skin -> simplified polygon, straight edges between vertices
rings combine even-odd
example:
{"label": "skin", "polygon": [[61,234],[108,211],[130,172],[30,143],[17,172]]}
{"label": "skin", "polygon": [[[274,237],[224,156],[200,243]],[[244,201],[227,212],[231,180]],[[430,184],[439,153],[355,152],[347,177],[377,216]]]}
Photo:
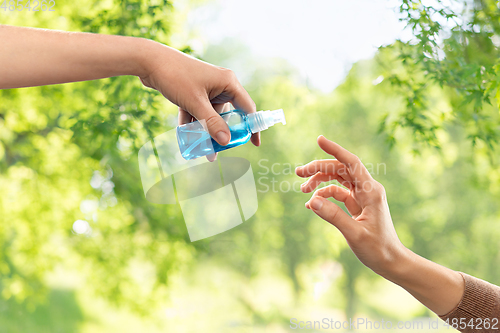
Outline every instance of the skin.
{"label": "skin", "polygon": [[[0,55],[0,89],[18,88],[98,79],[124,75],[138,76],[145,86],[155,89],[173,103],[179,106],[179,125],[195,120],[204,120],[209,133],[221,146],[230,142],[230,130],[218,113],[227,110],[229,102],[237,109],[250,113],[256,112],[255,104],[231,70],[215,66],[196,59],[165,45],[142,38],[81,33],[0,25],[0,38],[1,42]],[[260,146],[260,136],[258,132],[250,138],[255,146]],[[209,159],[214,160],[215,155]]]}
{"label": "skin", "polygon": [[[329,160],[316,160],[296,169],[296,174],[301,177],[311,177],[300,187],[304,193],[309,193],[316,189],[322,182],[336,180],[345,187],[330,185],[316,190],[305,206],[320,217],[333,225],[342,233],[351,249],[361,262],[378,274],[404,288],[420,302],[438,315],[446,315],[457,306],[461,299],[465,288],[462,276],[457,272],[437,264],[417,255],[405,247],[399,240],[392,221],[384,187],[371,176],[358,157],[335,143],[320,135],[318,143],[322,150],[336,158]],[[326,200],[331,197],[345,204],[350,215],[330,200]]]}

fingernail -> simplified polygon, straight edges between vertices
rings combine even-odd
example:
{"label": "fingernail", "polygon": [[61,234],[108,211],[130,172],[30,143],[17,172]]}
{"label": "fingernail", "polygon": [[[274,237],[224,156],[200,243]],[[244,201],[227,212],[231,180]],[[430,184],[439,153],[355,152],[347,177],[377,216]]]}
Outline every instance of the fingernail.
{"label": "fingernail", "polygon": [[320,210],[322,208],[323,204],[323,203],[320,199],[316,198],[314,199],[312,199],[311,203],[310,201],[310,206],[315,210]]}
{"label": "fingernail", "polygon": [[214,162],[216,160],[217,154],[218,153],[214,153],[207,155],[207,160],[210,162]]}
{"label": "fingernail", "polygon": [[229,139],[229,137],[225,132],[221,131],[216,134],[217,143],[225,145],[228,143]]}

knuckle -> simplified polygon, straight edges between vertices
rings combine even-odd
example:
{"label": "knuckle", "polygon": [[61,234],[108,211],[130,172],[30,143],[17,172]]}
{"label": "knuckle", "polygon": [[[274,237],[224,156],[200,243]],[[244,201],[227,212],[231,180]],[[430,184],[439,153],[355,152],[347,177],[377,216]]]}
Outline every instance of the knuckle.
{"label": "knuckle", "polygon": [[251,106],[253,111],[256,111],[256,104],[251,98],[250,100]]}
{"label": "knuckle", "polygon": [[195,90],[191,90],[187,92],[190,94],[190,99],[184,98],[184,103],[180,105],[187,106],[183,109],[189,110],[194,112],[198,111],[199,114],[203,109],[204,111],[203,106],[206,101],[206,95],[203,91]]}
{"label": "knuckle", "polygon": [[237,78],[235,73],[230,69],[225,68],[221,68],[221,70],[223,78],[226,82],[233,83],[237,82]]}
{"label": "knuckle", "polygon": [[374,203],[380,203],[385,201],[386,199],[386,194],[384,186],[380,183],[374,180],[370,182],[372,183],[371,188],[372,188],[370,197],[371,197]]}
{"label": "knuckle", "polygon": [[221,117],[217,114],[212,114],[204,119],[208,128],[211,129],[220,128],[218,127],[222,128],[223,126],[221,122],[222,121]]}
{"label": "knuckle", "polygon": [[377,181],[374,181],[374,184],[375,190],[379,196],[385,197],[386,193],[385,188],[382,184]]}
{"label": "knuckle", "polygon": [[310,173],[315,170],[315,165],[316,167],[317,162],[318,161],[314,160],[310,162],[305,165],[304,168],[306,172]]}
{"label": "knuckle", "polygon": [[329,212],[328,217],[328,221],[334,224],[335,224],[334,222],[336,221],[338,216],[339,216],[340,208],[337,207],[339,206],[334,206],[333,209],[330,207],[328,208]]}
{"label": "knuckle", "polygon": [[369,239],[369,232],[364,228],[358,228],[358,229],[354,235],[353,235],[352,239],[355,244],[364,243],[366,243]]}
{"label": "knuckle", "polygon": [[342,165],[335,170],[337,170],[337,174],[342,175],[347,175],[349,174],[349,170],[348,169],[345,165]]}
{"label": "knuckle", "polygon": [[332,178],[332,177],[329,173],[325,173],[325,172],[320,171],[314,175],[315,179],[319,180],[320,181],[324,180],[328,180]]}
{"label": "knuckle", "polygon": [[333,174],[336,172],[337,168],[337,167],[335,163],[329,160],[327,160],[322,169],[323,172],[329,174]]}
{"label": "knuckle", "polygon": [[317,188],[313,194],[313,197],[322,196],[323,192],[324,192],[323,188],[319,188],[318,190]]}

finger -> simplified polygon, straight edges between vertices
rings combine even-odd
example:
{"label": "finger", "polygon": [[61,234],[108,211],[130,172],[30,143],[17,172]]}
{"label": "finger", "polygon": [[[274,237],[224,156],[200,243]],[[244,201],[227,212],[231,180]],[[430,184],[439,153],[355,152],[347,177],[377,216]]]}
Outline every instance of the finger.
{"label": "finger", "polygon": [[[331,197],[338,201],[343,202],[351,215],[355,217],[362,213],[362,207],[358,204],[351,194],[351,191],[341,187],[335,185],[331,185],[317,190],[312,196],[319,196],[325,198]],[[305,203],[310,204],[311,203]]]}
{"label": "finger", "polygon": [[[231,111],[231,103],[225,103],[223,104],[213,104],[215,110],[219,113],[223,113]],[[260,132],[252,134],[251,138],[251,142],[256,146],[260,146]]]}
{"label": "finger", "polygon": [[343,178],[336,174],[327,174],[319,172],[318,172],[301,185],[301,188],[302,192],[306,193],[310,193],[311,192],[318,187],[321,183],[336,180],[343,185],[350,189],[351,189],[351,185],[350,183],[345,181]]}
{"label": "finger", "polygon": [[231,104],[229,103],[225,103],[222,112],[227,112],[231,111]]}
{"label": "finger", "polygon": [[358,157],[336,143],[327,139],[323,136],[319,136],[317,141],[322,150],[329,154],[333,156],[342,163],[348,167],[349,174],[354,178],[361,181],[367,181],[372,179],[367,170]]}
{"label": "finger", "polygon": [[225,110],[229,108],[226,107],[230,104],[228,103],[223,103],[219,104],[212,104],[212,105],[216,112],[220,114],[228,111]]}
{"label": "finger", "polygon": [[[216,111],[208,100],[208,98],[203,99],[193,108],[197,110],[195,114],[196,117],[206,128],[211,137],[218,143],[223,146],[227,145],[230,141],[231,136],[230,135],[229,127],[220,115]],[[190,112],[192,114],[194,113]]]}
{"label": "finger", "polygon": [[248,114],[256,112],[256,106],[254,102],[248,93],[241,85],[236,79],[235,81],[226,88],[227,91],[231,97],[231,103],[236,109],[241,110]]}
{"label": "finger", "polygon": [[193,118],[191,114],[181,108],[179,108],[178,119],[178,123],[179,125],[183,125],[189,123],[193,121]]}
{"label": "finger", "polygon": [[206,157],[209,162],[213,162],[216,161],[217,155],[217,153],[213,153],[206,156]]}
{"label": "finger", "polygon": [[[192,122],[194,120],[192,115],[186,111],[179,107],[178,123],[181,125]],[[221,113],[226,112],[230,110],[230,103],[223,103],[219,104],[213,104],[214,109],[217,113]]]}
{"label": "finger", "polygon": [[[248,114],[256,112],[256,106],[254,102],[248,93],[241,85],[237,80],[233,80],[233,83],[226,88],[231,98],[231,103],[236,109],[241,110]],[[261,141],[260,140],[260,133],[254,133],[251,138],[252,143],[256,146],[260,146]]]}
{"label": "finger", "polygon": [[339,231],[347,237],[347,235],[355,233],[357,228],[359,227],[352,218],[337,205],[320,196],[315,196],[310,200],[309,204],[312,210],[320,217],[333,225],[339,229]]}
{"label": "finger", "polygon": [[327,174],[338,174],[346,180],[351,181],[347,168],[344,164],[337,160],[315,160],[303,166],[296,167],[296,174],[300,177],[306,178],[314,175],[319,172]]}
{"label": "finger", "polygon": [[256,146],[260,146],[261,142],[260,136],[260,132],[258,132],[253,134],[252,134],[251,138],[251,142]]}

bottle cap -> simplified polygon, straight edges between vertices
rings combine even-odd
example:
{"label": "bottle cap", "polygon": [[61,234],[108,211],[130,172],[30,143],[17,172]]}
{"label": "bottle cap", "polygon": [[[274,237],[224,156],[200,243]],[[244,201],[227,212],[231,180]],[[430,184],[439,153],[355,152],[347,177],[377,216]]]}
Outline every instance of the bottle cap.
{"label": "bottle cap", "polygon": [[281,122],[284,126],[286,123],[285,116],[282,109],[271,111],[261,111],[254,113],[248,114],[249,123],[251,132],[256,133],[265,130],[274,125]]}

